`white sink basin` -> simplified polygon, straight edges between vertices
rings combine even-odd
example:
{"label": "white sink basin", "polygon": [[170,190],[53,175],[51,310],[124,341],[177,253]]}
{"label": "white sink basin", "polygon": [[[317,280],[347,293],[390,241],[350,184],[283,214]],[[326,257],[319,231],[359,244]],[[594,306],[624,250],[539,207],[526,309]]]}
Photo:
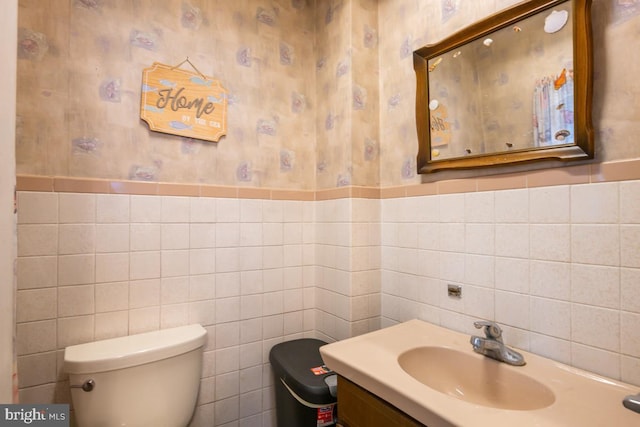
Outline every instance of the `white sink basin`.
{"label": "white sink basin", "polygon": [[555,397],[550,389],[538,381],[522,374],[502,363],[486,357],[478,358],[470,354],[444,347],[418,347],[402,353],[398,358],[399,366],[411,376],[434,390],[467,402],[489,407],[514,410],[533,410],[546,407],[554,403]]}
{"label": "white sink basin", "polygon": [[[322,358],[329,368],[398,408],[420,422],[431,427],[475,427],[479,425],[497,427],[565,427],[569,426],[592,427],[600,426],[640,427],[640,415],[624,407],[622,403],[625,396],[638,393],[640,388],[564,365],[555,361],[520,350],[527,363],[523,366],[511,366],[473,352],[469,339],[470,334],[463,334],[419,320],[414,320],[320,347]],[[470,331],[475,332],[470,323]]]}

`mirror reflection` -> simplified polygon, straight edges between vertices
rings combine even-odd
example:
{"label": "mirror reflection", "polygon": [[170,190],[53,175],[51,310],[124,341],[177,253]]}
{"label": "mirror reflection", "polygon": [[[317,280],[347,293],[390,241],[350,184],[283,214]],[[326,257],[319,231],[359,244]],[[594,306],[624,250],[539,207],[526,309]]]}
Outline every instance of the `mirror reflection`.
{"label": "mirror reflection", "polygon": [[[589,0],[535,1],[522,3],[459,32],[438,44],[424,47],[413,54],[418,83],[416,110],[420,143],[418,167],[420,173],[430,172],[439,168],[474,167],[553,157],[561,160],[592,157],[592,147],[590,119],[591,83]],[[451,163],[460,159],[467,159],[463,162]],[[448,164],[436,166],[438,162]]]}
{"label": "mirror reflection", "polygon": [[573,144],[573,50],[571,16],[568,2],[560,6],[536,15],[429,60],[429,110],[431,133],[432,159],[436,159],[530,147],[564,144]]}

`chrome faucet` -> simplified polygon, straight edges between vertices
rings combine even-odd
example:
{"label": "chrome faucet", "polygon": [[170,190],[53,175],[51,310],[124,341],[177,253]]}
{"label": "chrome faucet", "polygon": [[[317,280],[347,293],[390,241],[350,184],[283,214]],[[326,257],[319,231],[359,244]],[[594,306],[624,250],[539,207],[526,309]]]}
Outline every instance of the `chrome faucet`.
{"label": "chrome faucet", "polygon": [[525,365],[524,357],[518,352],[508,347],[503,343],[502,336],[502,331],[497,323],[489,321],[475,321],[474,326],[478,329],[484,328],[485,338],[477,336],[471,336],[470,340],[474,351],[494,359],[511,365],[520,366]]}

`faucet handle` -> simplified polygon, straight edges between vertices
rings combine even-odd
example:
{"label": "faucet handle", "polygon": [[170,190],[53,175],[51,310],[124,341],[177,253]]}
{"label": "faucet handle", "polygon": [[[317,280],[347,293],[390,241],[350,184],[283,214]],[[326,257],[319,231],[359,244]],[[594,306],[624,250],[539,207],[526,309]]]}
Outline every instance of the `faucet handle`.
{"label": "faucet handle", "polygon": [[494,340],[502,342],[502,330],[498,324],[494,322],[490,321],[474,321],[474,326],[478,329],[484,328],[484,332],[487,338],[494,339]]}

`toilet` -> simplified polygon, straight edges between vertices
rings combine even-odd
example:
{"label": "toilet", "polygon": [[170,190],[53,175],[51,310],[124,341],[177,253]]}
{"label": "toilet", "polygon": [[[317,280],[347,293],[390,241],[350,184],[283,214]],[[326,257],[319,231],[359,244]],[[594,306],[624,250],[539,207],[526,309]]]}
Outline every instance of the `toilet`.
{"label": "toilet", "polygon": [[78,427],[113,427],[117,426],[138,427],[160,426],[165,427],[186,427],[193,414],[198,393],[202,367],[203,349],[206,338],[206,331],[200,324],[184,326],[66,347],[64,355],[64,371],[69,374],[71,397]]}

